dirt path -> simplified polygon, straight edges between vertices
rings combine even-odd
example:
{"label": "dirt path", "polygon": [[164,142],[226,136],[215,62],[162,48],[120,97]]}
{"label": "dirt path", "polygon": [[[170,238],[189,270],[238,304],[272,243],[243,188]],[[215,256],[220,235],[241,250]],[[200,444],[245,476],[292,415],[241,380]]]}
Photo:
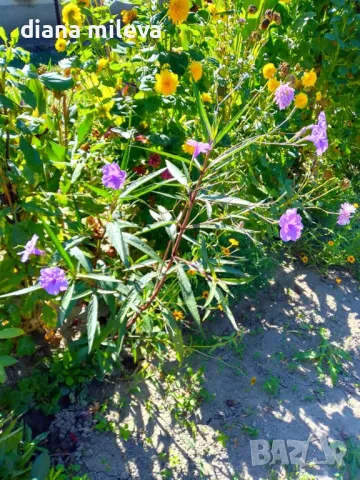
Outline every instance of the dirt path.
{"label": "dirt path", "polygon": [[[175,377],[164,378],[175,394],[161,395],[151,381],[133,390],[133,401],[130,407],[118,408],[116,401],[124,396],[125,385],[104,387],[92,393],[99,399],[106,398],[111,392],[114,403],[109,406],[109,418],[123,429],[120,435],[109,432],[93,432],[83,444],[80,462],[92,480],[125,479],[191,479],[195,478],[226,479],[308,478],[333,479],[340,470],[337,466],[322,465],[306,466],[301,471],[305,476],[296,473],[296,466],[289,465],[286,470],[278,465],[252,466],[250,439],[307,441],[311,434],[327,436],[330,441],[357,438],[360,432],[360,322],[360,301],[359,283],[343,273],[341,286],[335,282],[335,273],[326,277],[297,265],[296,270],[288,266],[280,268],[273,286],[258,293],[257,298],[243,300],[234,311],[239,326],[244,327],[244,339],[240,344],[219,348],[207,356],[195,353],[187,362],[195,373],[200,366],[204,368],[204,386],[208,393],[207,397],[189,418],[188,429],[174,421],[174,412],[191,411],[193,398],[186,385],[177,382],[177,367],[174,362]],[[350,360],[344,362],[336,386],[332,385],[324,360],[325,377],[320,379],[314,364],[293,360],[294,355],[301,351],[312,349],[318,354],[321,337],[319,333],[351,354]],[[234,332],[226,318],[215,318],[208,327],[213,335],[230,335]],[[325,459],[318,440],[309,447],[307,462]],[[190,372],[187,382],[196,384],[196,374]],[[250,387],[250,378],[256,378],[256,384]],[[189,431],[196,424],[196,436]],[[128,440],[124,440],[128,429],[131,433]],[[169,414],[175,403],[178,409]],[[326,351],[325,361],[330,357]]]}

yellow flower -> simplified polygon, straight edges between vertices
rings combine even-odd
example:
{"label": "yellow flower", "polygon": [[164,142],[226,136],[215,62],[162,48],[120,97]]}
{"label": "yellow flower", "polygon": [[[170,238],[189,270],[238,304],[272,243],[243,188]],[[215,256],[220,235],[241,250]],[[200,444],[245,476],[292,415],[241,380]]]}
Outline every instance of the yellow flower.
{"label": "yellow flower", "polygon": [[322,95],[320,91],[319,91],[317,92],[316,93],[316,101],[320,101],[322,99]]}
{"label": "yellow flower", "polygon": [[212,3],[208,3],[207,6],[207,8],[209,12],[211,15],[215,15],[217,14],[217,10],[216,5]]}
{"label": "yellow flower", "polygon": [[308,261],[308,257],[306,255],[302,255],[301,257],[301,261],[304,263],[307,263]]}
{"label": "yellow flower", "polygon": [[174,94],[179,83],[178,79],[178,75],[173,73],[165,68],[160,74],[156,74],[156,79],[155,90],[159,93],[165,96],[169,95]]}
{"label": "yellow flower", "polygon": [[174,318],[178,321],[183,319],[184,318],[184,314],[180,311],[178,310],[174,310],[172,313]]}
{"label": "yellow flower", "polygon": [[187,274],[192,276],[195,275],[196,275],[196,270],[192,269],[189,269],[187,272]]}
{"label": "yellow flower", "polygon": [[193,154],[195,150],[195,146],[190,145],[186,143],[184,143],[182,147],[183,151],[188,154],[190,155],[194,155]]}
{"label": "yellow flower", "polygon": [[315,84],[317,80],[317,75],[314,70],[312,70],[308,72],[305,72],[301,80],[304,87],[313,87]]}
{"label": "yellow flower", "polygon": [[250,385],[253,386],[255,385],[257,380],[256,377],[252,377],[250,381]]}
{"label": "yellow flower", "polygon": [[271,78],[268,80],[268,84],[267,84],[269,92],[274,92],[280,85],[280,81],[275,78]]}
{"label": "yellow flower", "polygon": [[230,254],[231,253],[229,248],[227,247],[221,247],[222,252],[225,256],[229,256]]}
{"label": "yellow flower", "polygon": [[238,246],[239,244],[239,243],[236,239],[230,238],[229,241],[230,245],[233,246]]}
{"label": "yellow flower", "polygon": [[101,72],[101,71],[107,67],[109,62],[108,59],[104,58],[100,58],[97,63],[97,73]]}
{"label": "yellow flower", "polygon": [[348,256],[347,258],[347,262],[351,263],[355,263],[356,260],[354,256],[350,255],[352,256]]}
{"label": "yellow flower", "polygon": [[173,24],[179,25],[185,21],[190,11],[190,7],[189,2],[188,0],[170,0],[168,12],[168,14]]}
{"label": "yellow flower", "polygon": [[55,49],[59,52],[63,52],[67,49],[66,48],[67,43],[65,39],[61,38],[58,38],[55,44]]}
{"label": "yellow flower", "polygon": [[353,205],[357,210],[359,207],[360,206],[356,203],[354,203]]}
{"label": "yellow flower", "polygon": [[209,295],[209,291],[203,291],[202,294],[202,298],[207,299]]}
{"label": "yellow flower", "polygon": [[62,11],[62,19],[64,24],[67,25],[76,25],[80,27],[82,26],[83,22],[83,17],[80,10],[78,6],[73,3],[69,3],[64,6],[64,7]]}
{"label": "yellow flower", "polygon": [[217,306],[218,310],[223,311],[224,310],[221,304],[218,304]]}
{"label": "yellow flower", "polygon": [[5,326],[9,324],[9,320],[3,320],[2,322],[2,326]]}
{"label": "yellow flower", "polygon": [[337,284],[341,284],[342,283],[342,279],[338,278],[335,279],[335,280]]}
{"label": "yellow flower", "polygon": [[201,79],[203,71],[202,66],[200,62],[191,62],[190,67],[190,71],[193,78],[196,82]]}
{"label": "yellow flower", "polygon": [[133,22],[137,17],[137,11],[134,9],[128,11],[126,10],[121,11],[122,20],[124,24],[129,24]]}
{"label": "yellow flower", "polygon": [[295,106],[300,109],[304,109],[307,106],[308,102],[308,96],[304,93],[300,93],[295,96]]}
{"label": "yellow flower", "polygon": [[282,3],[286,3],[284,4],[290,3],[291,0],[279,0],[281,4]]}
{"label": "yellow flower", "polygon": [[262,72],[265,79],[269,79],[273,77],[275,74],[277,70],[273,63],[267,63],[263,68]]}
{"label": "yellow flower", "polygon": [[202,101],[205,103],[212,103],[212,98],[210,94],[208,93],[203,93],[201,96]]}
{"label": "yellow flower", "polygon": [[329,242],[328,240],[328,245],[330,246],[334,246],[334,241],[330,240]]}

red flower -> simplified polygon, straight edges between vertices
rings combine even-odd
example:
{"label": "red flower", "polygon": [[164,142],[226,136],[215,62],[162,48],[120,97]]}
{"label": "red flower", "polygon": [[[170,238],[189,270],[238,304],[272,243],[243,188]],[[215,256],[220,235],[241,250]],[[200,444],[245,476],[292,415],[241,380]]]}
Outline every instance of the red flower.
{"label": "red flower", "polygon": [[146,166],[144,165],[138,165],[132,168],[132,169],[136,174],[140,176],[145,174],[146,172]]}
{"label": "red flower", "polygon": [[167,168],[165,171],[161,173],[162,180],[163,179],[165,180],[169,179],[173,178],[173,177],[169,170]]}
{"label": "red flower", "polygon": [[146,136],[141,134],[140,134],[135,137],[135,141],[140,142],[144,144],[150,143],[149,142]]}
{"label": "red flower", "polygon": [[161,157],[159,154],[155,153],[154,153],[149,156],[148,164],[152,167],[156,169],[160,167],[161,165]]}

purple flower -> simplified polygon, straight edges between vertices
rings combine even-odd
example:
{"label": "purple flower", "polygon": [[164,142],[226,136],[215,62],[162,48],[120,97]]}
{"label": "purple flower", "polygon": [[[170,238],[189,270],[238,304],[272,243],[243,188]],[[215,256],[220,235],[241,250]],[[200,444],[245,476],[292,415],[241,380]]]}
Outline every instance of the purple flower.
{"label": "purple flower", "polygon": [[339,214],[337,222],[338,225],[346,225],[350,223],[351,215],[355,213],[356,209],[357,208],[353,205],[347,202],[346,202],[342,204],[341,203],[341,207],[339,211]]}
{"label": "purple flower", "polygon": [[125,182],[126,178],[126,172],[121,170],[119,166],[115,163],[111,163],[105,165],[102,169],[103,175],[102,180],[104,187],[115,189],[113,190],[118,190],[122,187]]}
{"label": "purple flower", "polygon": [[282,84],[276,89],[275,94],[275,102],[278,106],[280,110],[282,110],[286,108],[293,102],[295,94],[295,90],[292,88],[287,84]]}
{"label": "purple flower", "polygon": [[301,235],[301,232],[303,228],[302,220],[301,216],[297,212],[297,207],[292,209],[288,209],[281,217],[279,221],[280,228],[280,238],[285,242],[291,241],[289,240],[295,241],[299,239]]}
{"label": "purple flower", "polygon": [[320,112],[318,119],[318,123],[309,127],[312,131],[312,133],[303,139],[312,142],[315,146],[317,155],[320,156],[328,149],[327,126],[326,118],[324,112]]}
{"label": "purple flower", "polygon": [[185,143],[188,145],[194,147],[193,158],[197,158],[197,157],[200,153],[209,154],[212,149],[212,148],[211,144],[207,143],[199,142],[190,139]]}
{"label": "purple flower", "polygon": [[237,20],[238,23],[244,25],[246,23],[246,19],[242,17],[239,17]]}
{"label": "purple flower", "polygon": [[39,282],[40,286],[47,291],[50,295],[58,295],[60,291],[65,291],[68,287],[68,281],[65,276],[65,271],[58,267],[53,267],[51,268],[45,268],[40,270],[41,276],[40,274]]}
{"label": "purple flower", "polygon": [[164,170],[161,174],[161,178],[165,180],[167,180],[173,178],[173,177],[169,170],[168,169]]}
{"label": "purple flower", "polygon": [[21,260],[23,263],[28,261],[30,255],[41,255],[45,254],[45,251],[37,249],[36,244],[39,238],[36,234],[34,234],[31,240],[26,243],[24,251],[23,251],[17,254],[22,255]]}

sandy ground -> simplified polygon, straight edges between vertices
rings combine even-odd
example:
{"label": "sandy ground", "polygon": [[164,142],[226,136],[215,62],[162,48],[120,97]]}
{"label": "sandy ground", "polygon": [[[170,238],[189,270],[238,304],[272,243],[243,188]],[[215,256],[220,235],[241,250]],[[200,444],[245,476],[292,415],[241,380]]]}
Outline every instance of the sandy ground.
{"label": "sandy ground", "polygon": [[[312,434],[318,437],[325,434],[330,441],[357,438],[360,432],[360,323],[359,283],[342,272],[342,285],[335,284],[336,273],[325,276],[300,266],[283,266],[279,270],[275,280],[269,288],[258,292],[256,298],[245,299],[235,308],[235,318],[244,331],[243,342],[236,349],[230,345],[215,350],[209,357],[195,353],[185,362],[195,370],[203,366],[207,397],[189,419],[196,424],[196,433],[178,424],[170,413],[172,403],[154,385],[151,379],[142,385],[133,386],[131,406],[118,408],[118,398],[123,399],[130,386],[123,384],[109,384],[95,389],[91,394],[100,402],[109,396],[114,400],[109,403],[108,415],[117,427],[127,425],[131,433],[128,441],[111,432],[94,432],[89,435],[78,454],[80,464],[91,480],[126,479],[191,479],[195,478],[218,479],[253,479],[298,478],[335,479],[340,467],[325,465],[308,465],[301,469],[301,474],[308,472],[309,476],[294,475],[296,467],[289,465],[286,470],[279,465],[252,466],[250,439],[307,441]],[[337,383],[333,386],[328,375],[321,379],[312,363],[294,362],[293,357],[299,351],[318,348],[321,340],[319,328],[325,328],[331,343],[344,348],[351,356],[350,361],[345,361]],[[230,335],[233,331],[227,319],[220,316],[209,321],[208,335]],[[319,442],[315,440],[310,446],[307,457],[307,463],[325,458]],[[277,378],[278,391],[274,396],[264,389],[264,384],[271,377]],[[256,377],[256,385],[250,386],[251,377]],[[179,370],[175,363],[169,369]]]}

